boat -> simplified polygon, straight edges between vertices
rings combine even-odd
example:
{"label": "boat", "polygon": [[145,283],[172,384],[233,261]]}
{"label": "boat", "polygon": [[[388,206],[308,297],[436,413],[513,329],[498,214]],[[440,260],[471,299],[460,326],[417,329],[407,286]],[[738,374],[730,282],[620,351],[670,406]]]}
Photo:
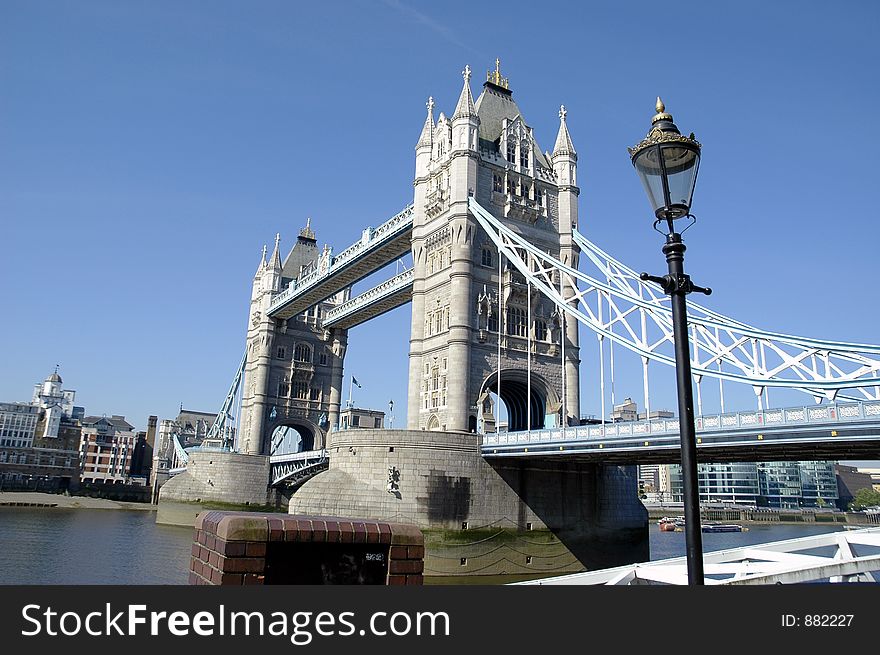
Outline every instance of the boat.
{"label": "boat", "polygon": [[707,533],[745,532],[749,529],[737,524],[705,524],[701,526],[702,532]]}
{"label": "boat", "polygon": [[662,531],[666,531],[670,532],[677,531],[681,531],[685,524],[684,517],[663,517],[658,521],[659,529]]}

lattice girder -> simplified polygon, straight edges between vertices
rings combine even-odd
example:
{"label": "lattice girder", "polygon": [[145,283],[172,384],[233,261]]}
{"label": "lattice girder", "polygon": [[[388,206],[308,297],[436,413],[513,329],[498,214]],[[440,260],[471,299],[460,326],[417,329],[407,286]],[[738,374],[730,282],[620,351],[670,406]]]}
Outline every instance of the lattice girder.
{"label": "lattice girder", "polygon": [[[642,357],[644,362],[652,361],[675,367],[672,317],[669,299],[658,285],[640,279],[639,274],[606,253],[575,230],[573,238],[597,274],[590,275],[569,266],[537,248],[514,230],[500,222],[471,197],[469,203],[470,211],[498,249],[530,284],[553,301],[558,308],[587,326],[601,339],[607,339]],[[854,398],[840,393],[847,389],[858,391],[856,398],[880,399],[880,346],[821,340],[761,330],[689,301],[688,314],[693,375],[698,380],[705,376],[751,385],[759,395],[765,387],[789,388],[805,392],[817,398]]]}

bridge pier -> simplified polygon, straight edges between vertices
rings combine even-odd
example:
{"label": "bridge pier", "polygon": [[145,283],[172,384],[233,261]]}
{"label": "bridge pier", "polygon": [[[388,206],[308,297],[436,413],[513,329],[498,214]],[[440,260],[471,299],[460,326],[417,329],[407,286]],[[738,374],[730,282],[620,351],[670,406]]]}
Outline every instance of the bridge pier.
{"label": "bridge pier", "polygon": [[199,512],[212,507],[249,506],[261,510],[270,502],[270,492],[267,485],[270,465],[268,456],[215,451],[192,451],[186,470],[167,480],[159,491],[156,523],[191,526]]}
{"label": "bridge pier", "polygon": [[490,464],[480,454],[480,435],[461,432],[350,430],[329,434],[330,469],[309,480],[290,498],[290,513],[338,516],[405,522],[417,525],[426,536],[425,576],[439,578],[485,575],[534,577],[601,568],[649,560],[647,512],[637,497],[637,481],[634,468],[572,462],[522,461]]}

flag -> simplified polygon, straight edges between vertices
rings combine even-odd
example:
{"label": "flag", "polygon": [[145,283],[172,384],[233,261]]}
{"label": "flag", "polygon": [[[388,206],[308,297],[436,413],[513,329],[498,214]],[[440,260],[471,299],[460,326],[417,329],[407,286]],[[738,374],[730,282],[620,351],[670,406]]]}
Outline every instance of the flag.
{"label": "flag", "polygon": [[352,376],[352,383],[360,388],[362,388],[361,384],[360,384],[354,376]]}

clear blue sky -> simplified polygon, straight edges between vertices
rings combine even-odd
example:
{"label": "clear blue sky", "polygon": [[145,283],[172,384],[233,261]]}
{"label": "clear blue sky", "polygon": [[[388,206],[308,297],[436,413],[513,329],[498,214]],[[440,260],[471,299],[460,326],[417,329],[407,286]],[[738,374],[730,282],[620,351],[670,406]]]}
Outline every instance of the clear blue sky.
{"label": "clear blue sky", "polygon": [[[61,363],[61,375],[89,414],[123,414],[141,429],[150,413],[173,418],[179,406],[216,412],[243,349],[251,279],[263,245],[281,231],[285,251],[309,215],[319,240],[340,249],[411,201],[415,142],[430,94],[448,115],[454,109],[465,63],[475,69],[474,94],[497,56],[541,148],[552,149],[562,102],[579,156],[580,227],[591,239],[636,269],[662,273],[661,237],[651,230],[648,205],[625,151],[645,135],[659,93],[683,132],[694,131],[705,147],[693,210],[701,220],[686,236],[688,273],[716,291],[704,304],[746,322],[778,331],[855,342],[878,342],[875,264],[880,237],[872,140],[877,128],[880,5],[873,2],[667,2],[426,3],[404,0],[325,3],[156,1],[150,2],[4,0],[0,6],[0,289],[2,293],[0,401],[28,400],[33,386]],[[352,331],[345,372],[358,377],[355,402],[384,409],[393,397],[399,422],[405,405],[409,306]],[[593,338],[584,336],[583,413],[598,414]],[[675,407],[674,378],[658,375],[652,406]],[[630,394],[641,399],[641,380],[635,372]],[[755,406],[747,390],[741,410]],[[630,390],[618,379],[618,400]]]}

